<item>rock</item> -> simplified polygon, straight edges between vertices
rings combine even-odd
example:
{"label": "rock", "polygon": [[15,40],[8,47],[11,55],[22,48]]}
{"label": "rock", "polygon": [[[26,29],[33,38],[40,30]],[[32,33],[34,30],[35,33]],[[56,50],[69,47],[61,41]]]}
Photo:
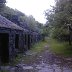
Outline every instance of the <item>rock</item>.
{"label": "rock", "polygon": [[38,56],[41,58],[42,58],[42,56]]}
{"label": "rock", "polygon": [[12,68],[11,67],[9,71],[11,72],[15,72],[15,67]]}
{"label": "rock", "polygon": [[72,58],[66,58],[67,61],[72,61]]}
{"label": "rock", "polygon": [[42,69],[42,67],[36,67],[36,69]]}
{"label": "rock", "polygon": [[23,67],[24,66],[19,65],[15,67],[15,72],[24,72]]}
{"label": "rock", "polygon": [[45,46],[45,48],[48,48],[48,46]]}
{"label": "rock", "polygon": [[11,67],[12,66],[1,66],[1,70],[9,70]]}
{"label": "rock", "polygon": [[22,63],[15,66],[16,67],[22,67],[26,65]]}
{"label": "rock", "polygon": [[34,68],[31,66],[23,66],[24,71],[25,70],[30,70]]}

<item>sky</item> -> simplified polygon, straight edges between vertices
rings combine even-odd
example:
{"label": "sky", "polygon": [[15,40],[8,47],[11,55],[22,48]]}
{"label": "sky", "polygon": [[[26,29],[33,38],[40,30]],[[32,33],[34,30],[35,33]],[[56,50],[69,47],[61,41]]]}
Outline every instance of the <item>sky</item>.
{"label": "sky", "polygon": [[44,15],[44,11],[51,8],[50,5],[53,6],[54,6],[55,2],[54,4],[54,0],[5,0],[7,1],[6,5],[14,9],[16,9],[24,13],[29,16],[30,15],[32,15],[35,19],[35,20],[40,22],[41,23],[45,24],[46,20]]}

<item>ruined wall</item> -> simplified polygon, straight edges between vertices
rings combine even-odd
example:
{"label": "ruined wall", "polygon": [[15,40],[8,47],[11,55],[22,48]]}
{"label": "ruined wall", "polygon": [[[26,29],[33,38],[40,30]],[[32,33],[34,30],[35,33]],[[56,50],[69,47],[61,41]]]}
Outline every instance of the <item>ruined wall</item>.
{"label": "ruined wall", "polygon": [[18,34],[19,34],[19,42],[20,40],[19,44],[19,48],[22,48],[23,44],[21,40],[24,40],[20,38],[22,38],[21,35],[21,31],[15,30],[4,28],[0,28],[0,33],[5,33],[9,34],[9,60],[11,60],[15,57],[16,53],[15,42],[15,35]]}

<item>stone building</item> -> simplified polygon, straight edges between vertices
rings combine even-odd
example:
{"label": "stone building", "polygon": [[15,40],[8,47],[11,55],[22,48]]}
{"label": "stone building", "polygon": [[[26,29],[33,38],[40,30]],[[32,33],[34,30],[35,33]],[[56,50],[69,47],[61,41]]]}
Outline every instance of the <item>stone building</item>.
{"label": "stone building", "polygon": [[24,29],[15,24],[8,20],[4,17],[3,18],[0,14],[0,59],[1,63],[5,63],[8,62],[13,59],[13,58],[16,54],[17,51],[22,51],[23,47],[24,43],[23,45],[23,36],[22,38],[24,30]]}
{"label": "stone building", "polygon": [[23,32],[23,37],[22,35],[23,39],[23,44],[24,42],[23,47],[23,52],[28,50],[30,47],[30,43],[31,45],[30,41],[31,37],[30,39],[30,32],[26,29],[24,29]]}
{"label": "stone building", "polygon": [[21,52],[21,53],[29,49],[30,49],[31,46],[40,40],[39,37],[40,39],[40,34],[36,32],[31,31],[33,32],[31,32],[27,29],[22,26],[17,26],[19,25],[15,24],[4,17],[0,15],[0,62],[2,63],[6,63],[12,60],[17,54],[17,53]]}

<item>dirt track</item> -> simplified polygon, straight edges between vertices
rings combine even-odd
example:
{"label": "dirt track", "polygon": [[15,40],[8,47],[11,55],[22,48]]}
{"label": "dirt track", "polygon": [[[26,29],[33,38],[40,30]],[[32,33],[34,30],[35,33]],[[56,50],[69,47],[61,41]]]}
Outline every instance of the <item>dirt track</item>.
{"label": "dirt track", "polygon": [[[14,67],[8,67],[8,71],[11,72],[72,72],[72,59],[70,58],[65,58],[58,56],[57,56],[51,52],[47,46],[45,46],[45,50],[39,53],[35,53],[29,52],[26,53],[26,56],[27,56],[25,60],[23,58],[20,63]],[[24,58],[25,56],[25,55],[23,56]]]}

